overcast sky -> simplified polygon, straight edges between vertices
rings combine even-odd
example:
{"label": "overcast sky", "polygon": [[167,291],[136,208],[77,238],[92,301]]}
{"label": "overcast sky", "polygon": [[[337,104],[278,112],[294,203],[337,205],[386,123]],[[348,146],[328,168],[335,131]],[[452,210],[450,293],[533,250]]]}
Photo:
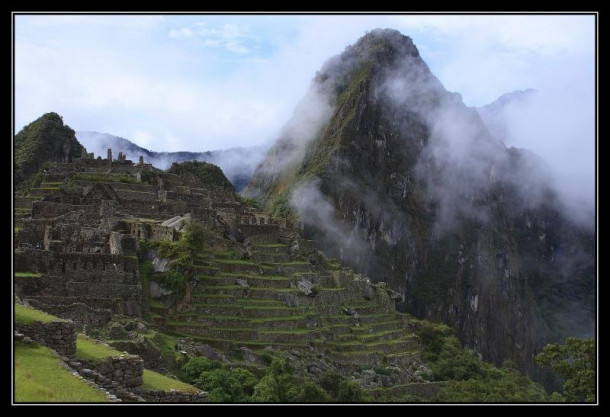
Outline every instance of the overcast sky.
{"label": "overcast sky", "polygon": [[75,130],[93,130],[125,137],[144,147],[158,151],[200,151],[261,144],[274,139],[324,61],[354,42],[367,31],[377,27],[394,28],[412,37],[422,56],[447,89],[461,93],[466,104],[472,107],[489,103],[505,92],[528,88],[560,92],[569,102],[573,95],[590,101],[594,96],[594,16],[553,16],[341,15],[293,16],[231,15],[146,15],[142,16],[108,15],[17,15],[15,19],[15,109],[16,131],[46,112],[55,111]]}

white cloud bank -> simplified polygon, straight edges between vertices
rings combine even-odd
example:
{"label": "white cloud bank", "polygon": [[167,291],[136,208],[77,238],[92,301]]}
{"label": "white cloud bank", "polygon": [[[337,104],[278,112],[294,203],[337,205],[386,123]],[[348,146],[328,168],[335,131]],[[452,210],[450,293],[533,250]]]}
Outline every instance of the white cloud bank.
{"label": "white cloud bank", "polygon": [[372,28],[392,27],[412,37],[422,56],[448,90],[460,92],[468,106],[484,105],[502,94],[516,89],[535,88],[550,100],[515,111],[513,116],[527,123],[516,124],[505,141],[506,145],[529,148],[541,155],[577,189],[589,196],[593,195],[595,34],[593,16],[462,16],[429,15],[213,16],[104,16],[100,15],[42,16],[15,16],[15,109],[16,131],[47,111],[57,111],[73,129],[106,132],[134,140],[137,144],[158,151],[201,151],[263,144],[276,138],[322,63]]}

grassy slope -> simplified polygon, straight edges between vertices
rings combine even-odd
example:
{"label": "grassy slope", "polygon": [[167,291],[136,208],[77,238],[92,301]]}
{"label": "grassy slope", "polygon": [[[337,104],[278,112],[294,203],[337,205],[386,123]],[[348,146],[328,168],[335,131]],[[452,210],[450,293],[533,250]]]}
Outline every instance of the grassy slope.
{"label": "grassy slope", "polygon": [[41,346],[31,347],[19,343],[15,344],[15,402],[107,402],[108,398],[100,391],[90,386],[59,365],[59,359],[53,354],[49,348]]}
{"label": "grassy slope", "polygon": [[54,321],[60,321],[62,320],[56,317],[23,305],[15,304],[15,322],[23,324],[29,324],[35,321],[40,321],[46,323]]}
{"label": "grassy slope", "polygon": [[77,358],[86,360],[99,361],[106,359],[108,357],[117,357],[123,354],[119,351],[94,340],[79,334],[77,338],[77,350],[76,354]]}
{"label": "grassy slope", "polygon": [[177,380],[168,377],[147,369],[144,370],[143,379],[144,381],[143,388],[153,390],[161,390],[168,391],[171,389],[177,390],[185,392],[199,392],[199,390],[193,386]]}

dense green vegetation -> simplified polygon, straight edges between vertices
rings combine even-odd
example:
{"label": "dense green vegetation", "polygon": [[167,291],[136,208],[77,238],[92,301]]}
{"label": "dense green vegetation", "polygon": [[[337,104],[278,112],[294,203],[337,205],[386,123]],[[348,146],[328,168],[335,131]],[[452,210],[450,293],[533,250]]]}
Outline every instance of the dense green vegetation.
{"label": "dense green vegetation", "polygon": [[60,366],[60,361],[49,348],[42,346],[28,346],[21,343],[15,343],[15,402],[109,402],[103,392],[89,385],[66,369]]}
{"label": "dense green vegetation", "polygon": [[190,161],[189,162],[173,163],[167,171],[168,173],[187,176],[191,175],[195,177],[200,181],[202,185],[212,185],[225,188],[231,191],[235,191],[234,187],[225,176],[221,169],[217,166],[206,162]]}
{"label": "dense green vegetation", "polygon": [[[195,259],[202,251],[207,238],[208,232],[203,225],[199,222],[192,220],[185,225],[177,241],[167,241],[151,242],[151,246],[156,248],[159,257],[170,259],[170,265],[171,269],[160,276],[160,280],[164,287],[174,291],[181,296],[185,294],[187,280],[193,275],[193,263]],[[150,271],[146,271],[146,279],[150,279]]]}
{"label": "dense green vegetation", "polygon": [[241,202],[246,204],[259,210],[263,209],[262,208],[259,202],[255,199],[247,197],[244,197],[239,194],[237,194],[237,195]]}
{"label": "dense green vegetation", "polygon": [[548,400],[543,388],[515,369],[508,362],[503,368],[498,368],[477,358],[474,352],[462,348],[459,342],[449,327],[444,324],[421,321],[417,333],[422,340],[423,348],[422,357],[433,372],[433,376],[436,381],[445,381],[436,400],[443,402],[543,402]]}
{"label": "dense green vegetation", "polygon": [[548,344],[536,357],[536,361],[540,366],[552,368],[555,373],[565,380],[564,387],[564,394],[567,401],[572,402],[596,402],[596,356],[595,341],[593,338],[581,339],[571,337],[566,339],[565,344]]}
{"label": "dense green vegetation", "polygon": [[295,376],[294,371],[285,357],[274,357],[268,355],[263,355],[269,364],[260,378],[248,369],[237,367],[231,369],[217,361],[213,361],[203,357],[191,358],[182,368],[182,374],[185,381],[192,383],[199,388],[208,391],[210,401],[214,402],[235,403],[253,402],[264,403],[320,403],[335,402],[348,403],[369,402],[373,399],[356,382],[346,380],[338,374],[330,373],[326,375],[317,383],[310,379]]}

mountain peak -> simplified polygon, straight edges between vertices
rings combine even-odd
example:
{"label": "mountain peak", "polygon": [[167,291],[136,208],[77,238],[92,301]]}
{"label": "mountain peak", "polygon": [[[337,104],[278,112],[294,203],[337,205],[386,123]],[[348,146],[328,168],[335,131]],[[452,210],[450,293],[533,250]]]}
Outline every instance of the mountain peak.
{"label": "mountain peak", "polygon": [[63,119],[60,115],[50,111],[26,126],[16,135],[14,143],[15,179],[17,184],[28,178],[39,170],[45,162],[71,162],[82,155],[84,148],[76,139],[74,130],[64,124]]}

